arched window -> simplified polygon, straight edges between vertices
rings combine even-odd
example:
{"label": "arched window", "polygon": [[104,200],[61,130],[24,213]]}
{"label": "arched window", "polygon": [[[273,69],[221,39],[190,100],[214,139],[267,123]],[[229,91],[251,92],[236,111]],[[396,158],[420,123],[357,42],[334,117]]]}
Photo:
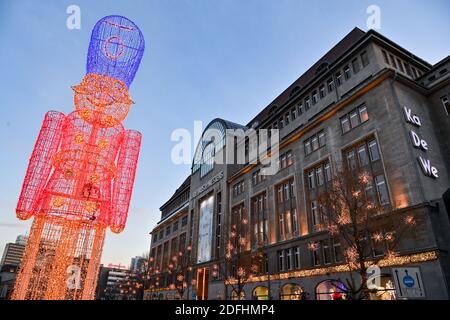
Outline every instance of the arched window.
{"label": "arched window", "polygon": [[269,291],[267,287],[263,286],[258,286],[253,290],[252,295],[253,299],[256,300],[269,300]]}
{"label": "arched window", "polygon": [[240,299],[239,296],[236,290],[233,290],[231,294],[231,300],[245,300],[245,292],[242,290],[240,294]]}
{"label": "arched window", "polygon": [[327,68],[328,70],[329,62],[324,62],[320,64],[316,70],[315,74],[318,75],[318,74],[324,72]]}
{"label": "arched window", "polygon": [[192,175],[200,169],[200,178],[205,176],[214,169],[214,158],[218,153],[226,144],[226,129],[240,129],[247,130],[246,127],[227,121],[220,119],[215,119],[209,123],[203,132],[195,152],[192,165]]}
{"label": "arched window", "polygon": [[301,300],[302,298],[303,289],[300,285],[289,283],[290,284],[286,284],[281,288],[280,293],[280,299],[283,300]]}
{"label": "arched window", "polygon": [[291,91],[289,95],[289,97],[291,97],[295,95],[301,88],[300,86],[295,86]]}
{"label": "arched window", "polygon": [[342,300],[346,299],[346,297],[345,293],[346,289],[345,285],[341,282],[337,280],[327,280],[320,282],[316,287],[316,300]]}

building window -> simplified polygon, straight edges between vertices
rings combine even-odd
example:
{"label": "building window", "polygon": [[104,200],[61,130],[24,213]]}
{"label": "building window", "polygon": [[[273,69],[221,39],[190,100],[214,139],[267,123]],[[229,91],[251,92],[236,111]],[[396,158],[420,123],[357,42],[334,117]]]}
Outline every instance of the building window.
{"label": "building window", "polygon": [[384,175],[379,175],[375,177],[375,181],[377,189],[380,205],[384,205],[389,204],[389,197],[387,187],[385,181]]}
{"label": "building window", "polygon": [[347,116],[346,116],[342,118],[341,119],[341,124],[342,132],[345,133],[351,130],[350,124],[349,120]]}
{"label": "building window", "polygon": [[327,182],[331,181],[332,177],[331,167],[329,162],[327,162],[324,166],[325,178]]}
{"label": "building window", "polygon": [[400,70],[400,71],[404,73],[405,71],[403,65],[403,64],[399,58],[397,58],[397,65],[399,66]]}
{"label": "building window", "polygon": [[317,226],[320,223],[319,218],[319,212],[318,205],[316,200],[312,200],[314,201],[311,201],[311,213],[313,226]]}
{"label": "building window", "polygon": [[358,155],[359,163],[361,167],[366,166],[369,162],[368,156],[366,148],[366,144],[362,145],[358,148]]}
{"label": "building window", "polygon": [[311,190],[315,188],[315,177],[314,170],[312,170],[308,172],[308,181],[309,189],[311,189]]}
{"label": "building window", "polygon": [[297,108],[295,107],[294,106],[291,110],[291,120],[294,121],[297,117]]}
{"label": "building window", "polygon": [[343,70],[344,72],[344,74],[345,80],[349,80],[351,77],[351,73],[350,68],[349,66],[345,66]]}
{"label": "building window", "polygon": [[336,86],[339,87],[342,83],[342,76],[341,72],[337,72],[335,75],[336,81]]}
{"label": "building window", "polygon": [[294,247],[294,267],[295,269],[299,269],[301,268],[300,251],[300,247]]}
{"label": "building window", "polygon": [[326,145],[326,137],[325,132],[326,131],[322,130],[307,139],[304,143],[305,149],[305,155],[308,155],[313,152]]}
{"label": "building window", "polygon": [[404,70],[405,69],[408,76],[411,76],[412,75],[411,72],[410,66],[406,63],[408,62],[403,62],[404,66]]}
{"label": "building window", "polygon": [[303,109],[303,104],[301,103],[300,102],[297,106],[298,114],[299,116],[303,114],[304,110]]}
{"label": "building window", "polygon": [[287,270],[292,270],[292,248],[286,250],[286,266]]}
{"label": "building window", "polygon": [[294,179],[292,178],[280,184],[276,188],[277,192],[276,203],[276,210],[277,210],[279,226],[278,227],[279,231],[280,241],[283,241],[287,239],[292,237],[292,232],[298,231],[296,211],[296,206],[294,186]]}
{"label": "building window", "polygon": [[325,242],[324,240],[322,245],[323,249],[323,252],[324,264],[330,264],[332,263],[331,256],[331,250],[330,243],[327,239]]}
{"label": "building window", "polygon": [[312,93],[312,101],[313,105],[317,103],[319,99],[319,96],[317,90],[314,90]]}
{"label": "building window", "polygon": [[326,96],[325,87],[326,86],[322,85],[319,87],[319,95],[321,99],[325,97]]}
{"label": "building window", "polygon": [[360,54],[362,55],[360,55],[363,68],[367,66],[370,63],[368,55],[366,51],[365,51]]}
{"label": "building window", "polygon": [[293,155],[291,150],[288,151],[280,155],[279,158],[280,159],[279,164],[280,169],[283,169],[288,167],[292,165],[294,161],[293,159]]}
{"label": "building window", "polygon": [[279,271],[283,271],[285,270],[284,267],[285,263],[284,262],[284,251],[282,250],[278,252],[278,257],[279,257],[278,261],[278,265]]}
{"label": "building window", "polygon": [[334,239],[333,240],[333,250],[335,262],[338,263],[343,261],[343,258],[341,246],[340,242]]}
{"label": "building window", "polygon": [[391,65],[396,69],[397,69],[397,65],[394,57],[392,54],[389,54]]}
{"label": "building window", "polygon": [[344,116],[340,118],[341,124],[342,132],[345,133],[365,122],[369,120],[369,116],[368,114],[366,104],[365,106],[364,104],[353,110]]}
{"label": "building window", "polygon": [[171,231],[171,229],[169,225],[165,230],[165,234],[166,236],[170,235]]}
{"label": "building window", "polygon": [[447,115],[450,115],[450,102],[448,96],[449,95],[444,95],[446,96],[441,97],[441,101],[445,111]]}
{"label": "building window", "polygon": [[324,184],[324,177],[323,168],[321,166],[316,168],[317,185],[318,186],[323,186]]}
{"label": "building window", "polygon": [[242,181],[241,181],[237,183],[233,186],[233,196],[236,197],[240,195],[245,192],[245,183],[243,179]]}
{"label": "building window", "polygon": [[268,239],[267,234],[268,230],[267,207],[267,200],[266,193],[264,192],[252,198],[252,218],[253,228],[254,232],[252,242],[252,247],[254,248],[258,246],[267,244]]}
{"label": "building window", "polygon": [[308,96],[307,99],[306,97],[304,101],[305,105],[305,111],[308,111],[309,110],[311,105],[310,99]]}
{"label": "building window", "polygon": [[188,216],[186,215],[187,216],[183,216],[181,222],[182,227],[186,226],[188,221]]}
{"label": "building window", "polygon": [[389,61],[388,56],[386,52],[387,51],[382,50],[383,58],[385,63],[389,65],[390,64]]}
{"label": "building window", "polygon": [[368,145],[369,149],[369,153],[370,155],[371,161],[376,161],[380,159],[380,155],[378,147],[377,140],[373,139],[375,140],[371,140]]}
{"label": "building window", "polygon": [[320,253],[320,244],[319,246],[318,242],[312,251],[313,261],[314,266],[319,266],[321,264]]}
{"label": "building window", "polygon": [[358,73],[360,69],[360,65],[358,59],[356,58],[352,60],[352,66],[354,74]]}
{"label": "building window", "polygon": [[327,80],[327,84],[328,92],[331,93],[334,89],[334,82],[333,78],[331,78]]}
{"label": "building window", "polygon": [[177,231],[178,229],[179,224],[178,220],[174,222],[172,228],[173,232]]}

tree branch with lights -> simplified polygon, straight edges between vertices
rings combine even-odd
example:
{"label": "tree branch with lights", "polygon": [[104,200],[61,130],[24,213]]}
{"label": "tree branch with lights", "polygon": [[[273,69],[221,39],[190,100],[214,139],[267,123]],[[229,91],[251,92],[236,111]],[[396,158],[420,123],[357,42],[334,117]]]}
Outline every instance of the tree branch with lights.
{"label": "tree branch with lights", "polygon": [[[339,287],[339,291],[343,289],[348,299],[369,299],[370,291],[367,284],[368,276],[367,272],[369,266],[376,265],[380,259],[391,259],[400,255],[397,251],[399,243],[416,223],[416,216],[410,213],[392,212],[391,205],[381,205],[376,193],[369,192],[376,189],[373,178],[369,171],[352,169],[345,165],[338,167],[330,182],[326,184],[325,191],[319,194],[318,201],[321,218],[320,229],[327,232],[330,239],[338,240],[343,243],[345,260],[350,270],[350,279],[346,279],[346,288]],[[382,248],[383,252],[376,256],[371,254],[374,244]],[[308,245],[310,250],[317,250],[318,242],[312,242]],[[358,285],[353,276],[355,272],[361,279]],[[338,282],[334,285],[338,287]]]}

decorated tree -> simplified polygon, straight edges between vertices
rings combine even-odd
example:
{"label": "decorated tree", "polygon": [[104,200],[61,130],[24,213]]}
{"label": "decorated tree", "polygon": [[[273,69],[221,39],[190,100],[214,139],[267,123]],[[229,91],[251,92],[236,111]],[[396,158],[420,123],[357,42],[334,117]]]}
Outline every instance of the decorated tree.
{"label": "decorated tree", "polygon": [[190,281],[192,281],[192,270],[193,270],[190,259],[192,247],[189,245],[184,249],[180,250],[177,255],[173,255],[171,259],[171,263],[168,265],[169,273],[172,277],[172,282],[169,287],[172,290],[176,290],[179,296],[179,299],[183,299],[185,291],[188,287]]}
{"label": "decorated tree", "polygon": [[253,276],[259,272],[262,256],[259,251],[253,254],[250,252],[249,239],[249,234],[248,229],[250,225],[243,206],[234,209],[232,213],[232,223],[228,237],[228,241],[225,250],[225,271],[224,284],[228,289],[229,286],[237,299],[244,299],[244,288],[247,283],[252,280]]}
{"label": "decorated tree", "polygon": [[[350,270],[350,279],[347,279],[343,289],[340,281],[336,281],[335,286],[346,295],[347,299],[369,299],[370,291],[367,284],[369,267],[376,264],[382,259],[391,259],[399,256],[397,250],[400,241],[405,235],[417,222],[417,217],[409,213],[397,211],[392,211],[392,207],[388,204],[382,205],[378,195],[375,191],[374,180],[370,172],[362,169],[351,168],[346,165],[339,166],[335,165],[337,171],[318,197],[320,220],[319,228],[328,232],[329,237],[343,244],[344,258]],[[312,241],[309,245],[309,250],[317,250],[319,243]],[[372,254],[375,245],[379,252],[376,256]],[[356,281],[354,274],[359,275],[360,281]]]}

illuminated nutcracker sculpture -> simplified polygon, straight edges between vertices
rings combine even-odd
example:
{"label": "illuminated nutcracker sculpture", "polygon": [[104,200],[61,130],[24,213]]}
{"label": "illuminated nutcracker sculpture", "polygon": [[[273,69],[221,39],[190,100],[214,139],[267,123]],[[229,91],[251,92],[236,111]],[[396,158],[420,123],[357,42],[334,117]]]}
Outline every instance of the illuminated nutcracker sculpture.
{"label": "illuminated nutcracker sculpture", "polygon": [[123,230],[126,222],[140,148],[141,134],[133,130],[125,130],[121,122],[127,116],[132,102],[128,90],[138,68],[144,51],[144,41],[142,33],[132,21],[120,16],[108,16],[97,22],[92,32],[87,61],[87,73],[80,85],[73,87],[75,111],[66,116],[60,112],[50,111],[46,115],[31,157],[16,210],[18,218],[24,220],[34,217],[23,259],[13,294],[13,299],[93,299],[106,228],[110,228],[112,232],[119,233]]}

